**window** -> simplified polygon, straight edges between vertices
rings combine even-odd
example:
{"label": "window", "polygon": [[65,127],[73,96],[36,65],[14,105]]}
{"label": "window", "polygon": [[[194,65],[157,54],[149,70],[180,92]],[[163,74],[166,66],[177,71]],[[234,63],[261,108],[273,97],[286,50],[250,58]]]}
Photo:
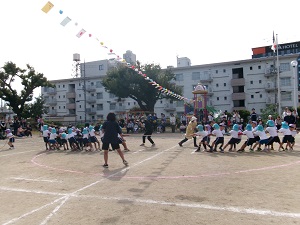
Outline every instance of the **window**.
{"label": "window", "polygon": [[115,98],[116,97],[113,93],[109,93],[109,98]]}
{"label": "window", "polygon": [[260,64],[258,67],[259,71],[261,68]]}
{"label": "window", "polygon": [[162,102],[164,101],[160,100],[160,104],[164,103]]}
{"label": "window", "polygon": [[200,72],[192,72],[192,80],[200,80]]}
{"label": "window", "polygon": [[60,105],[59,108],[60,110]]}
{"label": "window", "polygon": [[226,69],[223,69],[223,73],[226,73]]}
{"label": "window", "polygon": [[102,63],[100,66],[99,64],[99,69],[100,71],[105,69],[104,68],[103,64]]}
{"label": "window", "polygon": [[82,108],[81,104],[80,106],[79,104],[79,108]]}
{"label": "window", "polygon": [[217,100],[219,100],[219,97],[217,97]]}
{"label": "window", "polygon": [[253,81],[250,81],[250,84],[253,84]]}
{"label": "window", "polygon": [[281,78],[280,81],[281,86],[291,86],[291,78],[287,78],[289,77],[285,78]]}
{"label": "window", "polygon": [[65,98],[65,95],[63,95],[63,98]]}
{"label": "window", "polygon": [[216,87],[219,87],[219,84],[216,84]]}
{"label": "window", "polygon": [[216,70],[215,73],[218,74],[218,70]]}
{"label": "window", "polygon": [[97,81],[96,84],[96,88],[100,88],[104,86],[102,84],[101,81]]}
{"label": "window", "polygon": [[58,85],[58,88],[60,88],[60,85]]}
{"label": "window", "polygon": [[134,105],[136,105],[136,102],[134,102]]}
{"label": "window", "polygon": [[130,102],[128,102],[128,106],[130,106]]}
{"label": "window", "polygon": [[254,97],[254,95],[251,95],[252,100]]}
{"label": "window", "polygon": [[226,85],[228,84],[224,83],[224,87],[226,87]]}
{"label": "window", "polygon": [[60,95],[58,97],[60,100]]}
{"label": "window", "polygon": [[262,82],[262,80],[259,80],[259,84],[263,83]]}
{"label": "window", "polygon": [[262,94],[260,94],[260,98],[262,98]]}
{"label": "window", "polygon": [[65,85],[63,85],[63,88],[65,88]]}
{"label": "window", "polygon": [[81,97],[81,94],[79,94],[79,97]]}
{"label": "window", "polygon": [[97,110],[103,110],[103,104],[97,104]]}
{"label": "window", "polygon": [[227,97],[225,95],[224,100],[227,100]]}
{"label": "window", "polygon": [[280,63],[280,71],[290,71],[290,63]]}
{"label": "window", "polygon": [[115,110],[116,108],[116,103],[111,103],[110,106],[110,110]]}
{"label": "window", "polygon": [[177,74],[175,75],[176,81],[183,81],[183,74]]}
{"label": "window", "polygon": [[292,100],[291,93],[292,92],[284,92],[286,93],[282,93],[281,96],[282,101],[291,101]]}
{"label": "window", "polygon": [[251,71],[253,69],[251,65],[250,68]]}
{"label": "window", "polygon": [[96,98],[99,99],[103,99],[103,94],[104,93],[100,92],[96,94]]}

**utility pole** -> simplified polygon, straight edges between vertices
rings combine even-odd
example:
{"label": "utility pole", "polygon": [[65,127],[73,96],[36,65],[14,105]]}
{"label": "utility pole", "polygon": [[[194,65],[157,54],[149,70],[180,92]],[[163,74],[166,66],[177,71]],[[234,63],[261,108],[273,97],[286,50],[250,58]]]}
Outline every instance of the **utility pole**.
{"label": "utility pole", "polygon": [[87,120],[86,111],[87,110],[86,103],[86,74],[85,65],[85,61],[84,59],[83,73],[84,77],[83,75],[84,81],[84,89],[83,87],[84,95],[84,114],[85,114],[84,118],[85,118],[84,120],[85,124]]}

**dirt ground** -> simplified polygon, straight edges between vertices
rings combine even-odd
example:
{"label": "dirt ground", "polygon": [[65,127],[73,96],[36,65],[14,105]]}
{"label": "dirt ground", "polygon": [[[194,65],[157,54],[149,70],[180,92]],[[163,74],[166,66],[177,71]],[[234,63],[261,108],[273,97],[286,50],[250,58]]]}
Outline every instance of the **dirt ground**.
{"label": "dirt ground", "polygon": [[[184,136],[179,133],[163,133],[152,135],[156,144],[153,148],[147,140],[145,147],[140,147],[142,134],[134,134],[126,137],[128,146],[131,151],[124,153],[129,164],[126,168],[116,152],[109,152],[109,168],[103,168],[103,152],[94,152],[46,151],[41,137],[17,139],[13,150],[9,150],[5,140],[0,141],[0,200],[0,224],[64,224],[120,224],[124,225],[157,224],[173,225],[178,224],[205,224],[214,225],[233,224],[258,225],[300,224],[300,146],[298,137],[293,151],[283,152],[273,151],[269,153],[258,152],[232,153],[218,153],[196,152],[191,140],[185,143],[179,148],[178,143]],[[230,138],[226,137],[225,142]]]}

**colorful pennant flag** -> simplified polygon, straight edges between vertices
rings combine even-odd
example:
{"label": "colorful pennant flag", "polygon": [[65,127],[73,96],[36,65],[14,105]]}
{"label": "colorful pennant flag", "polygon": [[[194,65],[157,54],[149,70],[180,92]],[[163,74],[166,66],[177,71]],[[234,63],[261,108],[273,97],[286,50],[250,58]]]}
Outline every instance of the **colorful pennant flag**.
{"label": "colorful pennant flag", "polygon": [[48,13],[54,6],[49,0],[42,9],[43,12]]}
{"label": "colorful pennant flag", "polygon": [[86,32],[84,29],[81,29],[76,36],[79,38]]}
{"label": "colorful pennant flag", "polygon": [[68,17],[67,17],[60,23],[62,26],[65,26],[72,20]]}

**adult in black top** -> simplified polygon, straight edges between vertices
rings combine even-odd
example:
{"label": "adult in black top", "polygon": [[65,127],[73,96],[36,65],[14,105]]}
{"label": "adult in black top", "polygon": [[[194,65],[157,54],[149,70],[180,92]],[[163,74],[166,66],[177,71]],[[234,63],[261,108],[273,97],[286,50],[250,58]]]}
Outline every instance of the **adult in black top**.
{"label": "adult in black top", "polygon": [[118,134],[122,137],[122,133],[121,129],[119,125],[116,121],[116,115],[113,113],[109,113],[107,116],[107,121],[104,122],[102,126],[102,132],[104,133],[102,141],[103,143],[102,148],[104,151],[104,159],[105,163],[104,163],[103,167],[108,168],[108,153],[109,145],[118,152],[123,161],[124,165],[128,166],[128,162],[125,159],[123,153],[120,148]]}
{"label": "adult in black top", "polygon": [[296,117],[294,116],[289,112],[290,113],[286,113],[288,114],[284,117],[284,121],[288,123],[288,125],[292,124],[296,124]]}
{"label": "adult in black top", "polygon": [[144,146],[145,144],[146,138],[147,136],[147,138],[150,142],[153,145],[151,146],[155,146],[155,144],[151,137],[151,136],[153,132],[153,127],[151,123],[146,119],[143,116],[141,119],[142,123],[144,123],[145,131],[144,135],[142,137],[143,143],[139,146]]}
{"label": "adult in black top", "polygon": [[257,121],[257,115],[254,108],[253,107],[252,112],[250,115],[250,120],[253,121]]}

